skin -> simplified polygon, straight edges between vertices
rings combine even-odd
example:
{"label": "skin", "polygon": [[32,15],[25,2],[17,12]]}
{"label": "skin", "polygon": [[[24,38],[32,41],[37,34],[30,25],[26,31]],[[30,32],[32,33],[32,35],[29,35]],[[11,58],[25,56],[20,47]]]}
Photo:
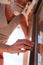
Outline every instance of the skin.
{"label": "skin", "polygon": [[[10,46],[11,45],[7,45],[0,43],[0,53],[4,52],[15,53],[26,52],[28,50],[30,50],[31,51],[33,47],[34,43],[26,39],[21,39],[17,41],[12,45]],[[24,48],[24,50],[21,50],[21,48]]]}
{"label": "skin", "polygon": [[[5,44],[0,43],[0,53],[2,53],[2,52],[10,52],[10,53],[26,52],[27,50],[30,50],[31,51],[34,45],[33,42],[30,41],[26,39],[22,39],[17,41],[17,40],[15,44],[11,45],[10,47],[9,45],[5,45]],[[14,17],[14,15],[13,12],[11,10],[9,5],[6,5],[6,8],[5,8],[5,14],[6,14],[7,22],[10,22],[12,18]],[[27,30],[25,27],[26,26],[28,28],[25,24],[22,26],[22,24],[21,27],[23,27],[23,30],[24,30],[24,28]],[[24,48],[25,50],[21,50],[21,48]],[[28,34],[26,34],[26,37]],[[25,21],[25,18],[24,21]],[[27,23],[25,22],[25,23]],[[21,24],[21,23],[20,23]],[[24,27],[23,26],[24,26]],[[27,32],[26,32],[27,33]]]}
{"label": "skin", "polygon": [[[6,52],[13,53],[19,53],[23,52],[23,53],[29,50],[30,51],[32,51],[34,44],[33,42],[26,39],[23,39],[16,41],[15,44],[11,45],[12,46],[6,45],[5,46],[5,42],[3,45],[0,41],[0,53]],[[10,10],[10,6],[8,5],[6,5],[6,11],[5,11],[8,24],[10,22],[14,16],[13,12]],[[1,60],[0,58],[0,60],[2,63],[2,65],[3,65],[3,59]],[[28,33],[25,33],[25,36],[28,36]],[[21,48],[24,48],[26,50],[21,50]],[[39,45],[38,48],[42,47],[43,48],[43,47]],[[24,32],[24,29],[25,25],[24,25],[23,30]],[[21,0],[24,1],[26,0]],[[43,49],[41,50],[43,51]],[[9,7],[9,8],[8,9],[8,7]],[[22,25],[21,26],[22,28]],[[28,27],[26,29],[29,27],[25,26]],[[40,51],[39,52],[40,54]]]}
{"label": "skin", "polygon": [[[11,46],[7,46],[7,50],[5,50],[6,52],[15,53],[22,52],[26,52],[28,50],[32,50],[33,46],[33,42],[28,41],[30,40],[25,39],[21,39],[21,40],[16,41],[16,43]],[[28,28],[26,24],[26,22],[25,17],[21,14],[20,17],[20,24],[22,28],[23,26],[22,30],[23,29],[25,33],[25,36],[28,36],[28,33],[26,32]],[[7,20],[8,23],[8,21],[11,22],[9,21],[13,18],[11,17],[14,16],[12,11],[10,10],[10,6],[8,5],[6,5],[6,9],[4,10],[7,12],[5,12]],[[26,50],[21,50],[21,48],[24,48]],[[25,22],[23,25],[22,26],[22,22]],[[9,12],[8,13],[8,11],[9,11]],[[8,15],[9,15],[9,16],[8,17]],[[24,28],[25,28],[25,29],[24,30]],[[26,31],[25,32],[25,30],[26,30]],[[8,49],[8,47],[9,47],[9,48]],[[9,19],[10,19],[10,20],[9,20]]]}
{"label": "skin", "polygon": [[[32,44],[34,43],[26,39],[21,39],[17,41],[16,42],[16,43],[11,46],[11,49],[12,53],[15,52],[16,53],[25,52],[29,50],[31,51],[33,47],[34,44]],[[24,48],[24,50],[20,49],[23,48]],[[14,51],[14,50],[15,50],[16,51]]]}
{"label": "skin", "polygon": [[[31,44],[30,44],[30,41],[26,39],[23,39],[23,40],[22,39],[15,42],[15,44],[11,45],[11,46],[7,45],[4,43],[3,45],[0,41],[0,52],[3,57],[3,52],[9,52],[9,53],[21,53],[21,52],[24,53],[24,52],[28,51],[28,50],[31,51],[33,47],[33,43],[31,42]],[[5,14],[7,19],[7,23],[9,23],[13,19],[14,15],[13,12],[11,10],[9,5],[6,5],[6,7],[5,7]],[[2,60],[0,59],[1,63],[0,64],[3,65],[3,59]],[[25,33],[25,36],[29,36],[27,35],[27,32]],[[21,50],[21,48],[24,48],[25,50]],[[23,28],[25,27],[25,23]],[[21,27],[22,27],[22,24]],[[27,26],[26,26],[27,27]],[[27,28],[26,28],[27,29]],[[27,31],[27,30],[26,30]]]}
{"label": "skin", "polygon": [[[28,50],[30,50],[31,51],[33,47],[33,42],[28,41],[30,40],[25,39],[21,40],[23,39],[19,40],[17,42],[11,46],[7,46],[7,50],[4,51],[8,52],[13,53],[26,52]],[[28,35],[28,26],[27,26],[25,17],[24,17],[22,13],[20,16],[20,24],[24,33],[25,33],[25,37],[29,36]],[[12,20],[13,12],[11,10],[9,5],[6,5],[6,9],[4,10],[7,12],[5,12],[7,20],[8,21],[10,22],[11,18]],[[21,48],[24,48],[26,50],[21,50]],[[9,11],[9,12],[8,13],[8,11]],[[8,15],[9,15],[9,16],[8,17]],[[10,19],[10,20],[9,21],[9,19]],[[23,23],[24,23],[24,24],[23,25]],[[9,47],[9,48],[8,49],[8,47]]]}

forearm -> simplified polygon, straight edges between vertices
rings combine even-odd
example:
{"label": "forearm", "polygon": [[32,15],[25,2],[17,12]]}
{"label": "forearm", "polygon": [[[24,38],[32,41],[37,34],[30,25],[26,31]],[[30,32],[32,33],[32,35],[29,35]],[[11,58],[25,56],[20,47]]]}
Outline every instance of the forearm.
{"label": "forearm", "polygon": [[21,14],[20,17],[20,24],[25,36],[26,37],[28,38],[29,37],[28,32],[29,27],[27,26],[26,21],[27,23],[25,16]]}
{"label": "forearm", "polygon": [[7,45],[0,43],[0,53],[5,52],[10,52],[10,47],[11,46]]}

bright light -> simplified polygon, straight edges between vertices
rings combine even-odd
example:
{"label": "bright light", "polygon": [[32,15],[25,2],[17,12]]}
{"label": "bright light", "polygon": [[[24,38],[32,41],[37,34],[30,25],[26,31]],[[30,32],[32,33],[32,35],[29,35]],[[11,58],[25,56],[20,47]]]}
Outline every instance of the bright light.
{"label": "bright light", "polygon": [[[4,65],[23,65],[23,53],[21,54],[20,52],[19,56],[16,54],[12,54],[3,52],[5,53],[3,53],[4,57]],[[21,29],[22,28],[18,28],[18,26],[12,33],[9,38],[7,43],[5,44],[11,45],[15,43],[18,39],[24,39],[25,37]]]}

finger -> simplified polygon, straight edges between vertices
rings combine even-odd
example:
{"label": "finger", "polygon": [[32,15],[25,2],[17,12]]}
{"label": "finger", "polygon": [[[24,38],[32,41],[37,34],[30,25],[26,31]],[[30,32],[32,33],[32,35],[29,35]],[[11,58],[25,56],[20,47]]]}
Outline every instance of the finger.
{"label": "finger", "polygon": [[17,43],[20,44],[25,44],[33,47],[34,43],[26,39],[20,39],[22,40],[18,40]]}
{"label": "finger", "polygon": [[27,51],[28,50],[19,50],[19,54],[20,52],[23,53]]}
{"label": "finger", "polygon": [[24,45],[30,47],[28,46],[33,47],[33,44],[29,42],[25,42],[22,41],[22,42],[15,45],[18,46]]}
{"label": "finger", "polygon": [[26,40],[24,44],[28,45],[33,47],[34,43],[32,41]]}
{"label": "finger", "polygon": [[20,48],[27,49],[31,50],[32,48],[32,47],[24,45],[20,45],[16,47],[18,48],[16,49],[22,49]]}

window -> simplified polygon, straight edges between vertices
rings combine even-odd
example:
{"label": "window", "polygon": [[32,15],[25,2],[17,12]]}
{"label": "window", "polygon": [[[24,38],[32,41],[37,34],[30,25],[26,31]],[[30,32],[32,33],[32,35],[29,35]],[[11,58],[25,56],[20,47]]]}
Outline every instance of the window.
{"label": "window", "polygon": [[[4,56],[4,65],[23,65],[23,53],[18,54],[20,55],[16,54],[12,54],[4,52],[3,54]],[[7,43],[5,43],[11,45],[19,39],[24,39],[25,37],[22,31],[21,27],[19,27],[17,26],[16,28],[12,33],[9,38]]]}

